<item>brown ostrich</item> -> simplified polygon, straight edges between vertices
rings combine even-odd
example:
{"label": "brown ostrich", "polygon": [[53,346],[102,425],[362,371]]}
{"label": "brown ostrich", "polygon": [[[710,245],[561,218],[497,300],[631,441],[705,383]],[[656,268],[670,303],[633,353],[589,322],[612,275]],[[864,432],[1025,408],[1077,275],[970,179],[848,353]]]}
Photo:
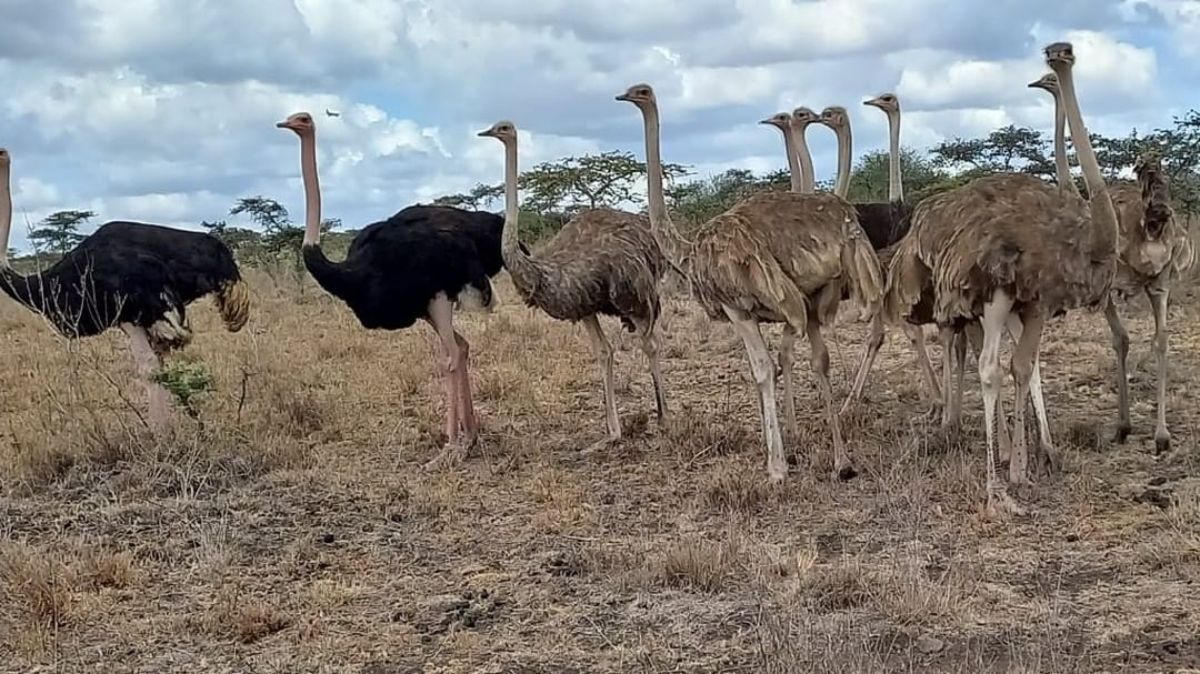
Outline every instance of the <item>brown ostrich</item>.
{"label": "brown ostrich", "polygon": [[668,266],[646,217],[606,208],[590,209],[577,214],[534,256],[523,251],[518,238],[518,178],[517,129],[511,121],[501,121],[477,135],[499,139],[505,147],[505,189],[506,207],[501,249],[504,262],[522,299],[528,306],[538,307],[556,319],[582,322],[602,365],[608,436],[592,448],[621,439],[622,432],[615,399],[612,348],[599,323],[598,315],[617,316],[626,329],[636,334],[647,357],[654,388],[657,415],[661,423],[667,417],[667,404],[659,361],[656,325],[661,310],[657,284]]}
{"label": "brown ostrich", "polygon": [[[855,208],[860,222],[880,260],[881,269],[885,269],[898,242],[908,231],[911,207],[904,202],[900,165],[899,125],[900,121],[899,99],[893,94],[885,93],[865,103],[880,108],[887,114],[889,123],[889,200],[885,203],[856,203]],[[834,192],[845,198],[849,190],[852,149],[852,135],[848,113],[841,106],[830,106],[821,113],[820,122],[835,132],[838,143],[838,164]],[[868,342],[849,394],[839,410],[844,415],[861,395],[871,366],[884,340],[884,314],[880,311],[872,320]],[[942,395],[925,344],[923,331],[919,325],[905,322],[902,327],[912,346],[920,370],[935,404]]]}
{"label": "brown ostrich", "polygon": [[667,216],[663,194],[658,109],[651,86],[638,83],[617,98],[634,103],[643,114],[648,172],[648,195],[652,223],[671,238],[667,253],[681,263],[697,300],[711,319],[729,321],[745,344],[760,403],[770,480],[783,481],[787,472],[775,394],[775,367],[760,329],[760,322],[784,322],[785,341],[806,333],[812,349],[812,364],[834,440],[834,478],[849,479],[857,475],[844,444],[828,378],[829,357],[820,329],[834,318],[844,290],[870,312],[877,311],[882,295],[882,280],[877,260],[857,222],[853,207],[836,195],[772,191],[755,194],[700,227],[691,243],[679,241]]}
{"label": "brown ostrich", "polygon": [[[1110,327],[1116,359],[1119,416],[1115,437],[1118,442],[1125,442],[1131,430],[1127,369],[1129,338],[1116,306],[1117,300],[1126,300],[1139,293],[1145,293],[1150,302],[1155,321],[1154,350],[1157,368],[1157,419],[1155,435],[1156,450],[1160,453],[1169,449],[1170,437],[1166,422],[1166,389],[1168,370],[1167,306],[1170,287],[1177,278],[1195,263],[1195,251],[1186,228],[1179,223],[1172,210],[1169,181],[1156,154],[1147,153],[1140,156],[1135,166],[1136,184],[1121,182],[1109,188],[1119,221],[1118,264],[1111,297],[1105,306],[1105,315]],[[1064,136],[1065,115],[1057,76],[1051,72],[1028,86],[1048,91],[1054,98],[1056,112],[1055,145],[1056,176],[1058,183],[1071,193],[1078,195],[1078,189],[1070,175]]]}
{"label": "brown ostrich", "polygon": [[1016,341],[1011,363],[1016,392],[1010,481],[1020,483],[1028,481],[1024,399],[1033,393],[1040,431],[1040,448],[1055,470],[1060,459],[1051,441],[1044,405],[1030,387],[1046,318],[1080,306],[1099,306],[1106,300],[1116,267],[1117,219],[1079,111],[1071,72],[1075,57],[1070,43],[1054,43],[1045,49],[1047,63],[1058,75],[1071,133],[1089,189],[1096,196],[1088,203],[1028,175],[1004,174],[976,179],[964,186],[924,200],[913,212],[912,229],[892,259],[885,303],[890,315],[897,319],[908,314],[931,285],[934,319],[944,325],[981,319],[984,337],[979,363],[987,442],[987,502],[990,512],[1023,512],[1009,495],[996,470],[995,435],[996,407],[1001,381],[999,348],[1003,330],[1008,326]]}

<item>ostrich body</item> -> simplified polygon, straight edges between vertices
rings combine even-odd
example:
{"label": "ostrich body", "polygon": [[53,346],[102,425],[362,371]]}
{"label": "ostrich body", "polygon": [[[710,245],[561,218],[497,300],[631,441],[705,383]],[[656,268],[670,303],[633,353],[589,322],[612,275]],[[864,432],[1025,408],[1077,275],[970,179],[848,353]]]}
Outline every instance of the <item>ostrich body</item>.
{"label": "ostrich body", "polygon": [[[1195,261],[1194,247],[1186,229],[1177,221],[1172,210],[1169,181],[1162,169],[1161,161],[1156,155],[1142,155],[1135,166],[1136,184],[1119,183],[1109,188],[1119,223],[1117,270],[1110,299],[1105,305],[1105,315],[1110,328],[1115,355],[1119,410],[1116,440],[1124,443],[1132,429],[1128,388],[1127,365],[1129,338],[1120,318],[1116,302],[1144,292],[1149,299],[1155,321],[1154,350],[1157,368],[1157,418],[1155,436],[1156,451],[1163,452],[1169,448],[1170,436],[1166,422],[1166,387],[1169,365],[1168,352],[1167,305],[1170,288],[1175,279],[1192,267]],[[1054,73],[1049,73],[1028,86],[1045,90],[1053,96],[1056,111],[1055,144],[1056,179],[1063,190],[1078,196],[1079,191],[1070,174],[1064,139],[1065,114],[1058,79]]]}
{"label": "ostrich body", "polygon": [[620,440],[622,432],[616,404],[612,348],[599,323],[598,315],[616,316],[627,330],[636,334],[647,357],[655,392],[656,412],[660,422],[667,417],[667,404],[658,353],[657,321],[661,310],[657,284],[668,266],[646,217],[607,208],[590,209],[577,214],[533,256],[518,241],[518,147],[516,126],[510,121],[501,121],[477,135],[499,139],[505,147],[506,208],[501,249],[504,261],[519,295],[528,306],[539,308],[555,319],[583,323],[602,366],[608,437],[594,446]]}
{"label": "ostrich body", "polygon": [[436,332],[444,360],[439,365],[445,397],[446,451],[464,452],[476,442],[479,427],[470,391],[468,341],[453,327],[453,311],[456,305],[469,310],[490,310],[495,300],[490,280],[502,267],[499,244],[503,220],[497,215],[439,206],[410,206],[383,220],[366,226],[354,237],[342,262],[329,261],[320,247],[321,200],[317,171],[315,122],[310,114],[301,111],[276,125],[296,132],[301,144],[301,168],[306,200],[306,213],[302,255],[306,268],[322,288],[347,304],[365,328],[391,330],[410,328],[418,319],[428,322]]}
{"label": "ostrich body", "polygon": [[[887,114],[889,125],[889,202],[859,203],[854,205],[861,225],[879,258],[881,269],[885,269],[899,242],[909,231],[911,206],[904,201],[900,163],[900,107],[898,98],[894,94],[886,93],[864,103],[881,109]],[[841,106],[831,106],[822,112],[821,123],[835,131],[838,142],[838,165],[834,191],[845,199],[849,190],[852,150],[852,136],[848,113]],[[849,393],[840,410],[844,415],[861,395],[871,366],[884,340],[884,313],[876,313],[871,323],[871,330],[863,357]],[[911,343],[918,365],[935,402],[942,396],[926,348],[920,322],[906,321],[901,326]]]}
{"label": "ostrich body", "polygon": [[[654,226],[669,236],[668,254],[683,267],[695,297],[710,318],[730,322],[745,344],[760,403],[769,477],[774,481],[784,480],[787,472],[775,394],[775,367],[760,330],[760,322],[784,322],[780,364],[789,392],[791,345],[797,334],[806,334],[812,348],[812,364],[826,409],[834,446],[834,475],[846,480],[856,475],[843,442],[828,377],[828,354],[820,329],[834,317],[844,289],[862,305],[874,310],[881,300],[882,284],[878,263],[856,219],[854,208],[836,195],[789,192],[765,192],[754,195],[702,225],[690,243],[680,241],[667,216],[662,185],[658,108],[652,87],[638,83],[617,98],[634,103],[643,114],[647,156],[649,213]],[[798,440],[795,424],[794,400],[787,400],[789,429]],[[789,157],[795,152],[795,125],[787,135]]]}
{"label": "ostrich body", "polygon": [[147,390],[150,428],[159,433],[169,422],[169,393],[152,379],[167,352],[186,346],[194,336],[186,315],[187,304],[212,293],[226,327],[234,333],[242,328],[249,317],[250,297],[229,247],[212,235],[135,222],[115,221],[106,222],[48,269],[28,276],[19,275],[8,265],[7,246],[11,227],[10,156],[0,149],[0,287],[17,302],[44,317],[63,336],[71,339],[95,336],[115,326],[128,335],[136,371]]}
{"label": "ostrich body", "polygon": [[1059,76],[1072,135],[1086,180],[1095,197],[1090,203],[1030,176],[1009,173],[979,178],[959,188],[926,199],[914,209],[912,229],[892,259],[885,304],[893,317],[905,316],[932,287],[934,319],[943,324],[980,319],[984,334],[979,363],[988,451],[987,484],[989,511],[1021,512],[996,473],[994,427],[1000,383],[999,348],[1003,330],[1007,327],[1016,341],[1011,363],[1016,392],[1010,482],[1027,482],[1024,397],[1032,396],[1038,418],[1041,449],[1055,470],[1060,460],[1050,439],[1049,424],[1037,374],[1039,343],[1046,318],[1081,306],[1099,306],[1107,299],[1116,265],[1117,218],[1093,152],[1078,107],[1071,70],[1075,59],[1071,45],[1057,42],[1045,48],[1047,62]]}

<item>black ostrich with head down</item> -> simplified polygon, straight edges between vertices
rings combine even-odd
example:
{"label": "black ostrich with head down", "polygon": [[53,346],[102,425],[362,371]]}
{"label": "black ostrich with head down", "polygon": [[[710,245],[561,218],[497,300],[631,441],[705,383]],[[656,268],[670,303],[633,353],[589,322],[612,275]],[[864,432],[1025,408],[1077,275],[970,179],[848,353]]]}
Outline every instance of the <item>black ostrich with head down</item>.
{"label": "black ostrich with head down", "polygon": [[321,198],[317,171],[315,125],[311,113],[299,112],[276,124],[298,134],[301,147],[301,168],[306,200],[306,217],[302,256],[308,270],[321,287],[347,304],[365,328],[392,330],[408,328],[419,319],[429,322],[438,334],[445,361],[440,365],[446,400],[445,428],[448,449],[465,452],[474,442],[479,431],[469,387],[469,343],[452,327],[454,305],[469,309],[491,310],[495,298],[490,279],[503,268],[500,247],[503,218],[491,213],[467,211],[451,207],[418,205],[405,208],[385,220],[367,225],[354,237],[343,262],[330,261],[320,247]]}
{"label": "black ostrich with head down", "polygon": [[129,336],[136,368],[148,389],[151,427],[159,431],[168,422],[168,393],[150,379],[165,353],[186,345],[193,337],[186,316],[186,305],[212,293],[228,330],[239,331],[248,319],[249,295],[228,246],[208,234],[176,230],[162,226],[117,220],[105,223],[47,270],[27,276],[16,273],[8,263],[7,246],[11,226],[10,155],[0,148],[0,288],[18,302],[44,317],[59,333],[68,338],[92,337],[116,326]]}

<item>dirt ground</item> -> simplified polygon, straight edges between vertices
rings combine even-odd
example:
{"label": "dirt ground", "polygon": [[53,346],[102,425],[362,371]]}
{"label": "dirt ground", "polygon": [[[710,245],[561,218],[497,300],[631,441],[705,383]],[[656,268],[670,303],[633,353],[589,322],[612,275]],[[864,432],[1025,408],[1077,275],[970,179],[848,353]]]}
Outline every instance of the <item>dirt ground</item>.
{"label": "dirt ground", "polygon": [[[215,388],[178,419],[174,440],[155,444],[142,431],[125,345],[115,333],[70,346],[4,297],[0,312],[0,671],[481,673],[686,672],[1181,672],[1200,667],[1200,297],[1187,286],[1176,292],[1172,309],[1171,452],[1155,456],[1152,324],[1143,299],[1127,308],[1134,434],[1123,447],[1110,443],[1116,406],[1108,332],[1103,316],[1081,312],[1049,324],[1042,353],[1047,400],[1066,471],[1015,493],[1031,514],[1005,522],[986,517],[978,377],[970,362],[963,433],[950,438],[924,417],[915,368],[901,334],[889,335],[861,406],[844,431],[861,475],[849,484],[831,481],[831,442],[801,341],[797,361],[801,437],[786,441],[796,461],[785,485],[768,486],[756,405],[742,347],[727,325],[710,324],[680,296],[667,301],[663,353],[673,419],[657,424],[646,363],[634,339],[604,322],[617,347],[618,397],[627,440],[584,457],[578,452],[604,435],[599,372],[582,330],[519,305],[506,277],[500,281],[501,305],[492,316],[459,319],[473,347],[475,392],[485,429],[484,444],[457,467],[425,471],[439,444],[441,387],[432,376],[432,332],[422,325],[401,333],[367,332],[344,306],[311,286],[254,272],[255,313],[243,333],[225,334],[208,301],[192,308],[198,338],[180,358],[198,361],[215,376]],[[847,314],[831,335],[835,388],[843,395],[866,328]]]}

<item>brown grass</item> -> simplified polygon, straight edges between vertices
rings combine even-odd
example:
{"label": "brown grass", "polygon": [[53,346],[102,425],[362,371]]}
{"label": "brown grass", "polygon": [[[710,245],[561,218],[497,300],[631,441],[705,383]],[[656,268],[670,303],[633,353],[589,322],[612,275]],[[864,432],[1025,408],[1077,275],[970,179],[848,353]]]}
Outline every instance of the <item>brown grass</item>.
{"label": "brown grass", "polygon": [[[1107,329],[1102,317],[1081,313],[1049,324],[1043,348],[1045,389],[1067,472],[1018,492],[1032,515],[1001,523],[983,513],[982,435],[974,366],[970,364],[963,433],[951,437],[926,420],[905,339],[889,334],[861,408],[847,420],[844,431],[862,477],[846,485],[829,480],[832,450],[802,342],[797,353],[799,436],[786,442],[794,467],[783,486],[767,485],[756,405],[741,345],[726,325],[711,324],[679,296],[665,301],[662,350],[673,414],[664,426],[655,420],[648,372],[635,339],[606,323],[615,348],[624,441],[581,457],[604,433],[598,369],[580,327],[551,320],[519,304],[505,279],[494,316],[457,319],[472,346],[477,406],[486,427],[482,443],[460,465],[430,472],[422,468],[441,448],[441,389],[434,377],[432,336],[421,326],[397,334],[362,330],[344,307],[311,285],[249,272],[256,309],[244,331],[230,335],[208,305],[194,307],[197,338],[186,355],[211,371],[217,385],[163,442],[147,436],[119,334],[67,345],[11,302],[0,302],[0,432],[0,671],[235,671],[472,672],[1171,672],[1200,667],[1200,475],[1197,323],[1200,301],[1190,285],[1173,293],[1171,411],[1174,449],[1162,458],[1153,455],[1153,374],[1144,301],[1129,310],[1134,433],[1126,447],[1110,443],[1115,407]],[[829,335],[835,385],[843,392],[867,330],[845,319]]]}

